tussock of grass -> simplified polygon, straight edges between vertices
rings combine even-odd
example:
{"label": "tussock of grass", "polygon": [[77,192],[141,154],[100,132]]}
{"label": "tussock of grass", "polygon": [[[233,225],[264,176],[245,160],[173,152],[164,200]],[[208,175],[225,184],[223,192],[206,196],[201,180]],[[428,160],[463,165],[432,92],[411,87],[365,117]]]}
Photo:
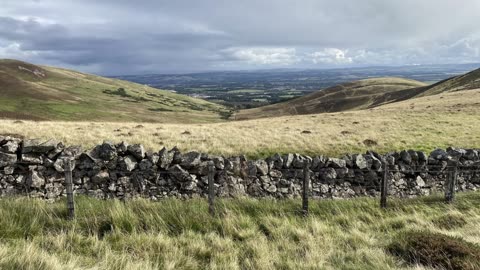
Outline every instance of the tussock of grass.
{"label": "tussock of grass", "polygon": [[480,246],[474,244],[457,237],[453,237],[437,233],[433,233],[428,231],[411,231],[400,234],[388,248],[391,253],[413,264],[422,264],[428,266],[444,269],[461,270],[469,270],[480,269]]}
{"label": "tussock of grass", "polygon": [[[335,200],[311,201],[310,217],[304,218],[298,211],[301,207],[300,200],[283,200],[225,199],[216,201],[217,217],[211,217],[208,213],[208,206],[205,199],[195,199],[184,201],[170,199],[154,202],[141,199],[124,202],[114,200],[104,201],[81,197],[76,197],[77,217],[73,222],[66,219],[64,201],[52,203],[26,198],[4,198],[0,200],[0,269],[77,269],[84,268],[107,269],[315,269],[412,269],[385,251],[395,235],[403,231],[422,230],[434,233],[440,232],[480,244],[480,233],[477,227],[480,221],[480,193],[461,193],[453,205],[441,203],[440,196],[407,200],[391,200],[387,210],[380,209],[377,200],[366,198],[339,201]],[[464,226],[452,228],[439,228],[437,221],[444,217],[446,212],[466,221]]]}
{"label": "tussock of grass", "polygon": [[437,218],[433,220],[433,223],[440,228],[443,229],[452,230],[450,229],[460,228],[466,225],[467,221],[463,218],[463,216],[457,213],[455,214],[448,213],[444,215]]}

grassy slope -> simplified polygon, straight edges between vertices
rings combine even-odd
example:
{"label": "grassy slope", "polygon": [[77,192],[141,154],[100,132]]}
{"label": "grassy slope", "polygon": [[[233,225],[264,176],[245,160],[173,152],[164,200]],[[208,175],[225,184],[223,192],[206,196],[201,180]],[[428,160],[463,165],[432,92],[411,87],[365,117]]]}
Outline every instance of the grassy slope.
{"label": "grassy slope", "polygon": [[[424,97],[391,104],[368,110],[310,115],[286,116],[282,117],[211,124],[142,124],[143,127],[137,127],[138,123],[47,122],[37,122],[27,121],[20,123],[8,120],[0,121],[0,134],[9,133],[21,134],[27,137],[54,138],[70,144],[81,144],[88,148],[105,140],[118,141],[125,140],[132,143],[141,143],[154,150],[159,150],[162,146],[172,147],[176,145],[183,150],[199,150],[204,152],[227,155],[246,154],[252,157],[265,156],[275,153],[296,152],[308,154],[318,154],[337,156],[347,153],[363,152],[368,149],[384,152],[409,148],[430,151],[438,147],[444,148],[450,146],[480,148],[480,90],[469,90]],[[366,139],[376,141],[378,145],[368,146],[363,143]],[[301,133],[308,130],[310,134]],[[183,134],[186,130],[191,134]]]}
{"label": "grassy slope", "polygon": [[442,196],[403,200],[391,200],[388,210],[379,209],[377,200],[370,199],[310,201],[311,216],[303,218],[296,213],[301,204],[300,200],[284,200],[280,201],[241,199],[217,201],[217,210],[222,217],[213,218],[209,216],[205,199],[181,201],[170,199],[158,203],[139,200],[122,203],[118,201],[104,201],[77,197],[77,221],[65,221],[65,202],[48,203],[30,199],[0,199],[0,269],[7,269],[164,269],[403,269],[427,269],[420,266],[410,266],[385,251],[388,245],[401,233],[416,230],[440,233],[459,237],[475,244],[480,244],[480,193],[459,194],[453,205],[443,204]]}
{"label": "grassy slope", "polygon": [[[0,117],[41,120],[60,120],[117,121],[170,122],[184,123],[221,121],[220,113],[227,111],[222,106],[197,99],[125,81],[101,77],[53,67],[38,66],[14,60],[0,60]],[[114,93],[119,88],[126,88],[126,95],[122,96]],[[31,72],[37,70],[37,75]],[[113,94],[104,93],[106,90]]]}
{"label": "grassy slope", "polygon": [[384,102],[389,100],[387,97],[393,98],[393,96],[383,96],[387,93],[394,93],[400,90],[425,86],[425,84],[417,81],[399,78],[378,78],[362,80],[346,83],[321,90],[293,100],[262,107],[251,109],[241,111],[235,115],[235,119],[239,120],[266,117],[272,117],[286,115],[309,114],[318,113],[348,111],[349,110],[359,110],[368,108],[375,104],[380,98]]}
{"label": "grassy slope", "polygon": [[437,94],[447,92],[452,92],[466,90],[476,89],[480,88],[480,69],[477,69],[468,73],[450,78],[450,79],[445,80],[432,85],[425,88],[421,96],[425,96]]}

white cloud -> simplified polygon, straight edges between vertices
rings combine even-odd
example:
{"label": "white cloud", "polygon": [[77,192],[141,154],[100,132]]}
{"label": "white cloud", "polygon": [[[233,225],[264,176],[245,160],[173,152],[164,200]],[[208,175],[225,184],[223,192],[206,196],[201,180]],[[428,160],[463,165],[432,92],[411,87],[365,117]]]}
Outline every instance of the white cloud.
{"label": "white cloud", "polygon": [[1,42],[1,39],[0,41],[0,59],[3,58],[25,59],[29,59],[34,57],[38,54],[37,53],[36,51],[25,51],[21,49],[21,45],[20,44],[16,42],[10,43],[9,44]]}
{"label": "white cloud", "polygon": [[250,48],[230,48],[226,50],[229,55],[236,60],[242,61],[246,62],[250,64],[263,65],[290,65],[300,61],[296,54],[296,48],[280,48],[258,47],[252,47]]}
{"label": "white cloud", "polygon": [[306,56],[312,59],[310,60],[315,64],[348,64],[353,62],[353,59],[351,57],[347,57],[348,50],[343,50],[336,48],[326,48],[322,50],[314,52]]}

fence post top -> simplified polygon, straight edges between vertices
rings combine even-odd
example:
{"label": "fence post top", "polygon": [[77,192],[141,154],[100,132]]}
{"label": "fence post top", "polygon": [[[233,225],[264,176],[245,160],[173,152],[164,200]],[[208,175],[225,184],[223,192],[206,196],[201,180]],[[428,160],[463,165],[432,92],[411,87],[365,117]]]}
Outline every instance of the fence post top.
{"label": "fence post top", "polygon": [[310,168],[311,164],[312,163],[310,159],[305,159],[304,162],[304,168]]}

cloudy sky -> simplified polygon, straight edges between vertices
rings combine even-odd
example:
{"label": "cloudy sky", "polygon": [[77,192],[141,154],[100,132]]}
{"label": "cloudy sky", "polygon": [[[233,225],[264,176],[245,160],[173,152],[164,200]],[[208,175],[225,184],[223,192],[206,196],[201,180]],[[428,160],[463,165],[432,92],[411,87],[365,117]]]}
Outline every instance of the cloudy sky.
{"label": "cloudy sky", "polygon": [[0,58],[15,58],[41,64],[61,66],[105,75],[194,72],[198,71],[273,68],[321,68],[378,65],[399,65],[480,62],[480,0],[474,0],[242,0],[76,0],[0,0]]}

